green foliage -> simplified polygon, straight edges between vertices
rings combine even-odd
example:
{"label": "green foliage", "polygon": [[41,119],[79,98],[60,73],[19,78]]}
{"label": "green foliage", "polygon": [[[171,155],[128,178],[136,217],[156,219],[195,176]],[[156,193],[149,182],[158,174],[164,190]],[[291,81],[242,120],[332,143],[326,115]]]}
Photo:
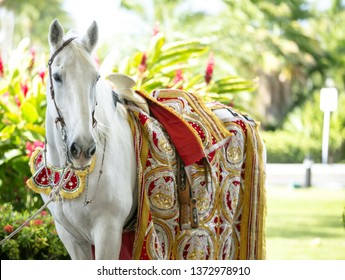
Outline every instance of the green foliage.
{"label": "green foliage", "polygon": [[[3,244],[0,248],[0,259],[4,260],[8,259],[13,260],[34,259],[38,260],[65,259],[69,259],[68,254],[60,240],[56,232],[54,222],[48,211],[43,211],[26,226],[22,230],[22,231]],[[0,238],[1,240],[7,236],[16,229],[29,218],[32,213],[25,211],[21,213],[14,211],[12,205],[7,203],[0,206],[1,217],[0,220]]]}
{"label": "green foliage", "polygon": [[[319,92],[315,92],[312,98],[303,104],[303,106],[295,108],[295,110],[290,113],[283,125],[283,130],[288,132],[292,135],[296,134],[301,136],[302,141],[301,146],[303,146],[303,142],[314,142],[318,144],[316,147],[321,151],[323,127],[323,119],[324,115],[320,108],[320,96]],[[345,130],[345,113],[342,109],[345,105],[345,94],[340,91],[338,99],[338,108],[335,112],[331,113],[329,147],[329,156],[330,162],[337,162],[345,160],[344,148]],[[314,159],[320,161],[320,156]]]}
{"label": "green foliage", "polygon": [[52,19],[57,18],[66,23],[70,22],[69,16],[64,9],[63,4],[64,0],[51,0],[47,1],[35,0],[2,0],[0,3],[0,7],[3,6],[8,10],[14,13],[15,21],[15,29],[16,33],[14,35],[16,44],[24,37],[30,35],[32,41],[39,42],[47,42],[47,27],[51,24]]}
{"label": "green foliage", "polygon": [[297,132],[293,133],[281,130],[275,131],[263,131],[261,134],[265,143],[267,152],[267,163],[302,163],[306,156],[310,156],[314,161],[320,161],[321,157],[321,142],[318,141],[312,138],[306,137],[301,133]]}
{"label": "green foliage", "polygon": [[[266,145],[268,157],[268,162],[275,163],[299,163],[303,162],[304,157],[308,155],[316,162],[321,162],[321,156],[323,125],[323,113],[320,109],[320,96],[319,92],[315,92],[312,98],[304,103],[301,107],[297,107],[289,114],[284,123],[281,130],[267,131],[262,133]],[[345,107],[345,94],[340,91],[338,99],[338,109],[331,113],[329,147],[329,162],[335,163],[345,161],[345,111],[341,109]]]}
{"label": "green foliage", "polygon": [[13,53],[8,64],[4,65],[0,77],[0,117],[2,121],[0,124],[0,202],[5,202],[12,201],[16,209],[27,207],[33,207],[38,201],[36,197],[25,189],[25,181],[31,175],[28,166],[29,156],[35,146],[39,146],[44,139],[45,131],[44,127],[45,105],[45,81],[44,83],[45,70],[40,62],[44,61],[44,57],[38,58],[33,49],[29,50],[29,43],[28,39],[24,39]]}
{"label": "green foliage", "polygon": [[[254,81],[246,80],[237,76],[232,75],[228,75],[219,79],[214,79],[215,60],[211,52],[207,61],[208,46],[199,40],[188,40],[166,43],[166,39],[163,33],[159,32],[151,38],[148,48],[146,52],[138,52],[131,56],[124,58],[118,66],[114,66],[113,71],[123,73],[133,77],[137,82],[136,88],[145,92],[150,93],[154,90],[161,88],[174,88],[197,92],[207,100],[216,100],[228,104],[241,98],[238,93],[252,92],[256,86]],[[205,61],[206,69],[202,70],[200,66],[202,61]],[[243,104],[239,101],[239,105]]]}

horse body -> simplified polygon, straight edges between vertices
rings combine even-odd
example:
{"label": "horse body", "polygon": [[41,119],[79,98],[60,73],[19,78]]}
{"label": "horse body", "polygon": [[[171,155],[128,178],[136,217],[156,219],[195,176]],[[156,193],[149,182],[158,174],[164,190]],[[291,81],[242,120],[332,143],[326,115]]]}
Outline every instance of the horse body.
{"label": "horse body", "polygon": [[[132,210],[136,173],[136,165],[132,138],[126,111],[121,104],[114,105],[111,87],[105,80],[99,79],[97,69],[91,58],[91,52],[97,42],[97,27],[94,23],[82,39],[76,39],[67,46],[58,54],[53,62],[51,72],[54,90],[54,100],[48,91],[47,98],[46,128],[47,150],[47,162],[54,166],[63,166],[68,162],[72,164],[75,169],[86,169],[95,154],[96,160],[94,169],[87,177],[86,189],[84,194],[72,200],[58,201],[51,204],[49,208],[55,221],[58,234],[68,251],[72,259],[92,259],[91,244],[95,246],[95,259],[115,259],[119,257],[123,227]],[[58,22],[54,20],[50,29],[49,40],[52,54],[58,49],[65,40],[62,28]],[[56,123],[56,118],[59,117],[58,110],[63,118],[66,140],[62,140],[61,123]],[[48,196],[42,194],[43,200],[47,200]]]}

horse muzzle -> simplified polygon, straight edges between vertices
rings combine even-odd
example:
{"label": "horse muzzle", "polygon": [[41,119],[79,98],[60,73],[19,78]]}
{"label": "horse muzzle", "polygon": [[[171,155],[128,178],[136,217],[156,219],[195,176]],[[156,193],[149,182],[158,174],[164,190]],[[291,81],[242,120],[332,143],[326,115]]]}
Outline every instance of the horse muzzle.
{"label": "horse muzzle", "polygon": [[87,145],[79,143],[76,141],[71,143],[68,150],[68,158],[69,160],[72,164],[74,168],[79,169],[83,169],[87,167],[91,164],[91,160],[94,155],[96,151],[96,143],[93,142]]}

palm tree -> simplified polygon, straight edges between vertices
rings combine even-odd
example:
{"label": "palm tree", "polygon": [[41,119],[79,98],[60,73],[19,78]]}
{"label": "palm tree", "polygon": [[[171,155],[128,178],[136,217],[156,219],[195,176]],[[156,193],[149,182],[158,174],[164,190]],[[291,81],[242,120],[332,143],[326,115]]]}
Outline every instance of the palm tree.
{"label": "palm tree", "polygon": [[[174,1],[170,0],[158,1],[152,0],[155,8],[155,20],[160,21],[162,28],[166,27],[167,38],[180,39],[196,37],[209,44],[211,49],[215,54],[217,65],[216,76],[223,72],[237,74],[249,79],[259,78],[260,82],[256,98],[251,98],[252,109],[262,116],[262,123],[267,127],[276,127],[280,125],[288,112],[293,108],[303,103],[309,96],[312,87],[309,86],[309,76],[318,73],[324,74],[326,52],[320,47],[320,43],[308,32],[309,20],[313,18],[313,11],[307,9],[309,1],[303,0],[273,1],[267,0],[246,0],[238,1],[234,0],[212,1],[207,8],[203,8],[203,3],[208,1]],[[122,1],[123,5],[128,2],[132,3],[128,8],[136,7],[136,11],[140,13],[145,10],[145,6],[140,6],[140,1]],[[219,8],[210,10],[211,5]]]}
{"label": "palm tree", "polygon": [[34,0],[0,0],[0,9],[6,12],[13,15],[15,24],[13,32],[13,42],[15,46],[24,37],[31,37],[33,42],[46,42],[47,27],[50,25],[52,19],[57,18],[67,23],[71,22],[68,15],[63,8],[63,0],[52,0],[48,1]]}

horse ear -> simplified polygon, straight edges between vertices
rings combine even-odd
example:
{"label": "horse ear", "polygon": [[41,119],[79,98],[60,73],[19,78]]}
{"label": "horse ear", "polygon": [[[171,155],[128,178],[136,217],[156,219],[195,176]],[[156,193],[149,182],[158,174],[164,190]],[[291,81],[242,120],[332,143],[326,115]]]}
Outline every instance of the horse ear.
{"label": "horse ear", "polygon": [[98,27],[96,22],[94,20],[93,22],[89,28],[88,29],[86,34],[83,38],[83,42],[89,52],[92,52],[96,45],[98,40]]}
{"label": "horse ear", "polygon": [[64,36],[64,30],[63,28],[57,19],[55,19],[51,24],[50,26],[48,38],[49,43],[52,50],[56,50],[61,44]]}

